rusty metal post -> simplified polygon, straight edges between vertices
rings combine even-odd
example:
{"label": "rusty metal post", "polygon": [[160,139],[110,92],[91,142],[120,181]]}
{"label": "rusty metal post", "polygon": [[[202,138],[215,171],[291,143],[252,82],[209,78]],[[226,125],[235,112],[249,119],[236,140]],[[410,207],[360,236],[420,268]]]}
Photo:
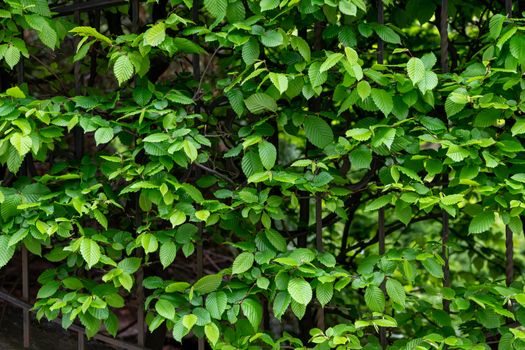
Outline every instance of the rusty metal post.
{"label": "rusty metal post", "polygon": [[77,341],[78,347],[77,345],[78,350],[84,350],[85,348],[85,338],[83,333],[82,332],[78,332],[77,335]]}
{"label": "rusty metal post", "polygon": [[[29,271],[28,252],[25,246],[22,245],[21,253],[22,263],[22,298],[24,302],[30,303],[29,296]],[[30,348],[30,318],[29,309],[23,309],[23,344],[24,348]]]}

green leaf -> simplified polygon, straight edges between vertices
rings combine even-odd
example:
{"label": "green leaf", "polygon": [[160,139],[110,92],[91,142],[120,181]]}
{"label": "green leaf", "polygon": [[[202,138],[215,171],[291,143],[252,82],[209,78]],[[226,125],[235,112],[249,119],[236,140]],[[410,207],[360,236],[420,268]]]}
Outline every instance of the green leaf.
{"label": "green leaf", "polygon": [[464,200],[464,196],[461,194],[451,194],[453,195],[448,195],[441,198],[440,200],[443,205],[449,206],[454,205]]}
{"label": "green leaf", "polygon": [[391,194],[387,194],[380,197],[367,204],[365,208],[365,211],[371,211],[379,209],[391,203],[392,199],[392,195]]}
{"label": "green leaf", "polygon": [[215,346],[219,339],[220,332],[219,329],[216,324],[212,322],[205,325],[204,330],[206,336],[212,346]]}
{"label": "green leaf", "polygon": [[383,293],[381,289],[375,285],[371,285],[367,287],[364,297],[366,305],[368,306],[371,311],[378,312],[383,312],[385,307],[385,298]]}
{"label": "green leaf", "polygon": [[193,162],[197,159],[198,155],[198,151],[194,144],[190,141],[186,139],[183,142],[183,148],[185,153],[190,160],[192,162]]}
{"label": "green leaf", "polygon": [[282,45],[284,42],[283,36],[280,32],[272,30],[270,30],[263,33],[260,38],[262,44],[267,47],[276,47]]}
{"label": "green leaf", "polygon": [[390,278],[388,278],[386,282],[386,289],[387,293],[391,300],[398,304],[402,306],[405,306],[406,296],[405,290],[404,289],[400,282],[394,279]]}
{"label": "green leaf", "polygon": [[520,34],[516,34],[518,35],[515,35],[510,39],[509,48],[512,55],[515,58],[520,62],[523,62],[525,59],[525,35]]}
{"label": "green leaf", "polygon": [[242,47],[242,57],[246,65],[250,66],[251,65],[259,58],[260,52],[259,45],[256,40],[255,41],[252,37],[250,40],[245,43]]}
{"label": "green leaf", "polygon": [[302,278],[294,278],[289,281],[287,289],[289,293],[293,300],[300,304],[306,305],[311,301],[312,297],[312,289],[310,285],[307,281]]}
{"label": "green leaf", "polygon": [[159,255],[160,261],[164,269],[170,265],[172,264],[176,257],[177,249],[177,248],[174,242],[170,241],[167,242],[162,244],[159,251]]}
{"label": "green leaf", "polygon": [[212,275],[208,275],[203,277],[196,282],[193,287],[195,291],[196,291],[202,294],[207,294],[212,292],[218,289],[222,281],[222,275],[218,274],[214,274]]}
{"label": "green leaf", "polygon": [[209,312],[212,318],[220,320],[227,307],[227,297],[226,293],[220,291],[211,293],[207,296],[205,304],[206,304],[206,308]]}
{"label": "green leaf", "polygon": [[349,157],[352,167],[352,169],[356,170],[363,169],[369,169],[372,161],[372,151],[367,147],[363,145],[357,148],[350,152]]}
{"label": "green leaf", "polygon": [[247,271],[253,266],[254,260],[254,255],[248,252],[244,252],[239,255],[236,258],[233,263],[232,268],[232,274],[239,274],[243,273]]}
{"label": "green leaf", "polygon": [[377,25],[379,26],[375,27],[375,31],[382,40],[389,43],[400,44],[401,40],[398,34],[393,30],[389,27],[384,25]]}
{"label": "green leaf", "polygon": [[285,291],[282,291],[278,292],[274,299],[273,305],[273,309],[274,315],[276,318],[280,320],[280,319],[285,312],[289,305],[290,305],[291,299],[290,295],[286,292]]}
{"label": "green leaf", "polygon": [[114,74],[119,84],[120,85],[129,80],[132,76],[134,72],[134,67],[127,55],[120,55],[115,62],[113,69]]}
{"label": "green leaf", "polygon": [[495,217],[494,212],[488,211],[489,212],[484,212],[479,214],[475,216],[474,217],[470,223],[469,228],[469,233],[474,233],[475,234],[484,232],[490,229],[491,227],[495,222]]}
{"label": "green leaf", "polygon": [[109,127],[104,127],[97,129],[94,136],[96,143],[97,146],[101,144],[104,144],[109,142],[113,139],[114,135],[113,128]]}
{"label": "green leaf", "polygon": [[263,171],[263,167],[259,157],[258,153],[252,152],[250,151],[245,154],[243,158],[242,157],[241,165],[243,172],[246,176],[248,178],[257,173],[259,173]]}
{"label": "green leaf", "polygon": [[408,61],[407,66],[407,72],[409,77],[414,85],[418,83],[420,81],[425,77],[425,68],[424,64],[419,58],[413,57]]}
{"label": "green leaf", "polygon": [[155,307],[155,309],[159,315],[160,315],[165,318],[170,320],[174,319],[175,315],[175,308],[173,304],[169,301],[164,299],[160,299],[156,302]]}
{"label": "green leaf", "polygon": [[262,12],[275,9],[276,8],[279,6],[279,0],[261,0],[260,2],[261,12]]}
{"label": "green leaf", "polygon": [[273,229],[267,229],[265,232],[266,237],[271,244],[279,251],[284,252],[286,252],[287,248],[287,243],[285,238],[277,231]]}
{"label": "green leaf", "polygon": [[12,69],[17,65],[20,60],[20,51],[17,47],[10,45],[7,49],[4,54],[4,59],[11,69]]}
{"label": "green leaf", "polygon": [[204,6],[209,13],[214,17],[220,19],[224,18],[226,16],[228,4],[228,0],[204,0]]}
{"label": "green leaf", "polygon": [[196,315],[192,314],[185,314],[182,319],[182,323],[185,328],[189,330],[191,330],[198,320],[198,318]]}
{"label": "green leaf", "polygon": [[12,134],[9,140],[10,142],[15,148],[20,156],[23,156],[28,153],[31,149],[32,144],[32,140],[30,136],[28,135],[23,135],[22,133],[16,132]]}
{"label": "green leaf", "polygon": [[511,130],[512,136],[520,135],[521,134],[525,133],[525,118],[518,118],[515,123],[512,127]]}
{"label": "green leaf", "polygon": [[329,282],[331,283],[319,283],[316,287],[316,297],[319,302],[321,305],[323,307],[330,302],[333,296],[333,283]]}
{"label": "green leaf", "polygon": [[4,267],[11,259],[13,257],[15,250],[16,246],[14,245],[10,246],[9,243],[10,237],[6,235],[0,235],[0,268]]}
{"label": "green leaf", "polygon": [[13,86],[15,87],[8,88],[6,91],[6,95],[16,98],[26,98],[25,94],[24,93],[18,86]]}
{"label": "green leaf", "polygon": [[321,63],[316,61],[311,64],[308,70],[308,76],[310,80],[312,87],[315,87],[320,86],[325,83],[328,77],[328,73],[325,71],[322,72],[321,69],[322,64]]}
{"label": "green leaf", "polygon": [[504,22],[506,18],[504,15],[500,14],[496,14],[491,17],[489,24],[490,37],[493,39],[497,39],[499,36],[501,32],[503,25]]}
{"label": "green leaf", "polygon": [[255,331],[257,331],[262,320],[262,307],[259,301],[252,298],[247,298],[242,302],[241,307],[243,313],[250,323]]}
{"label": "green leaf", "polygon": [[277,73],[271,73],[270,72],[269,77],[271,81],[281,94],[285,93],[288,88],[288,79],[285,74]]}
{"label": "green leaf", "polygon": [[333,142],[334,137],[333,132],[330,126],[321,118],[317,116],[307,116],[304,120],[305,135],[312,144],[320,148],[323,148]]}
{"label": "green leaf", "polygon": [[421,93],[425,94],[427,91],[431,91],[432,90],[437,86],[438,82],[438,78],[436,74],[434,72],[430,71],[425,71],[425,73],[422,79],[417,84],[421,92]]}
{"label": "green leaf", "polygon": [[439,279],[443,278],[443,272],[442,267],[434,257],[432,257],[426,259],[422,261],[422,264],[429,273],[434,277]]}
{"label": "green leaf", "polygon": [[293,48],[296,49],[306,62],[309,62],[311,58],[311,52],[310,48],[308,44],[303,38],[295,36],[294,35],[291,39],[291,43]]}
{"label": "green leaf", "polygon": [[371,92],[371,96],[376,106],[382,111],[385,116],[388,116],[391,112],[393,108],[393,102],[392,95],[388,92],[384,90],[380,89],[376,89],[374,88]]}
{"label": "green leaf", "polygon": [[89,269],[96,264],[100,260],[101,256],[100,247],[96,242],[89,238],[83,237],[82,239],[81,237],[80,251],[83,258],[87,264]]}
{"label": "green leaf", "polygon": [[61,284],[57,281],[51,281],[46,283],[39,289],[39,290],[37,294],[37,299],[43,299],[48,298],[54,295],[58,290]]}
{"label": "green leaf", "polygon": [[73,28],[68,32],[73,33],[83,36],[91,36],[107,44],[112,45],[112,40],[105,36],[101,34],[95,29],[91,27],[87,26],[81,26]]}
{"label": "green leaf", "polygon": [[273,112],[277,111],[277,105],[275,101],[271,96],[264,93],[255,93],[248,97],[245,101],[246,106],[251,113],[257,114],[269,111]]}
{"label": "green leaf", "polygon": [[367,81],[363,80],[358,83],[356,88],[359,96],[363,102],[370,94],[371,92],[371,87],[369,83]]}
{"label": "green leaf", "polygon": [[263,141],[258,144],[258,147],[259,155],[262,165],[268,170],[269,170],[273,168],[275,164],[277,155],[277,151],[274,145],[271,143],[267,141]]}
{"label": "green leaf", "polygon": [[331,53],[327,58],[321,65],[319,69],[321,73],[327,71],[336,65],[344,56],[342,53]]}
{"label": "green leaf", "polygon": [[166,36],[165,31],[165,24],[161,22],[148,29],[144,34],[144,43],[145,45],[149,45],[155,47],[159,45],[164,41]]}

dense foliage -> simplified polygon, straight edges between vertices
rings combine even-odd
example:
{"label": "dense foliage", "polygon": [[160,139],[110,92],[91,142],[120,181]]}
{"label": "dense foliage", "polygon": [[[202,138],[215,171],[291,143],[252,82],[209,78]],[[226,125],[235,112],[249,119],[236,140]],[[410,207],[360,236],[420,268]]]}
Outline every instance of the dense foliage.
{"label": "dense foliage", "polygon": [[[91,336],[101,331],[117,336],[122,310],[133,306],[144,287],[146,299],[135,306],[144,309],[148,330],[183,343],[196,336],[215,349],[445,349],[525,349],[525,291],[520,253],[511,260],[512,238],[518,253],[524,241],[521,215],[525,205],[525,149],[522,144],[525,127],[525,29],[522,18],[507,16],[502,1],[449,0],[447,19],[441,16],[441,0],[386,0],[379,4],[364,0],[153,0],[69,11],[56,11],[61,2],[38,0],[4,0],[0,6],[0,160],[3,177],[0,189],[0,267],[13,263],[16,252],[23,247],[49,265],[38,277],[39,289],[33,304],[38,318],[61,319],[65,328],[78,320]],[[522,11],[515,1],[514,16]]]}

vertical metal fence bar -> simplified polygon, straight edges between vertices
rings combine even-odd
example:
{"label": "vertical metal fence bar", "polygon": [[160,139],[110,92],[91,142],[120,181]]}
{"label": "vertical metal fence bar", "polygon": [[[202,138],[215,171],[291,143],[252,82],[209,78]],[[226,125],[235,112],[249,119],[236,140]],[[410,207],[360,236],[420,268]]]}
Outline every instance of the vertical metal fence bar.
{"label": "vertical metal fence bar", "polygon": [[[506,224],[505,231],[505,245],[506,267],[506,285],[509,287],[513,280],[513,233],[510,227]],[[505,0],[505,4],[506,14],[508,18],[512,17],[512,0]],[[509,309],[513,306],[509,301]]]}
{"label": "vertical metal fence bar", "polygon": [[[382,0],[376,0],[377,14],[377,20],[380,25],[384,25],[384,8]],[[378,38],[377,60],[379,64],[383,64],[384,60],[384,43],[382,39]]]}
{"label": "vertical metal fence bar", "polygon": [[[29,296],[29,273],[28,268],[29,264],[28,259],[28,252],[25,246],[23,244],[21,249],[22,265],[22,298],[24,302],[30,303]],[[29,309],[23,309],[23,344],[24,348],[30,348],[30,316]]]}
{"label": "vertical metal fence bar", "polygon": [[[385,212],[383,207],[378,210],[378,252],[380,256],[385,255]],[[386,329],[383,327],[379,327],[380,344],[384,350],[387,346],[387,342]],[[380,287],[385,295],[385,281],[384,280]]]}
{"label": "vertical metal fence bar", "polygon": [[[385,252],[385,215],[384,208],[380,208],[378,212],[378,247],[379,255],[383,255]],[[380,25],[384,25],[384,8],[382,0],[376,0],[377,14],[377,21]],[[378,38],[377,60],[379,64],[384,64],[384,43],[382,39]],[[379,327],[379,334],[381,347],[384,349],[387,347],[387,343],[386,330],[384,327]],[[385,294],[385,281],[382,282],[381,288]]]}
{"label": "vertical metal fence bar", "polygon": [[511,229],[507,224],[506,227],[506,240],[505,244],[506,254],[506,285],[509,287],[513,280],[513,233]]}
{"label": "vertical metal fence bar", "polygon": [[[319,253],[324,251],[322,231],[323,230],[322,215],[322,195],[319,191],[316,195],[315,199],[316,207],[315,205],[316,233],[316,248]],[[317,328],[324,330],[325,328],[325,317],[324,308],[320,305],[318,309],[317,322]]]}
{"label": "vertical metal fence bar", "polygon": [[[440,15],[440,50],[441,56],[440,60],[442,73],[446,73],[449,71],[448,64],[448,0],[442,0]],[[447,288],[451,286],[449,261],[448,252],[448,242],[450,229],[449,224],[449,214],[444,210],[442,210],[442,249],[441,256],[444,262],[443,269],[443,287]],[[450,301],[444,298],[442,301],[443,310],[448,313],[450,310]],[[448,176],[445,172],[442,177],[443,183],[444,188],[448,182]]]}
{"label": "vertical metal fence bar", "polygon": [[78,332],[77,335],[77,349],[80,350],[84,350],[85,348],[85,338],[83,333],[82,332]]}
{"label": "vertical metal fence bar", "polygon": [[[142,265],[137,272],[136,277],[136,290],[137,312],[137,345],[143,348],[145,344],[145,334],[146,332],[145,321],[144,302],[145,298],[143,285],[144,275],[144,270]],[[138,33],[139,29],[139,0],[130,0],[131,13],[132,33]],[[139,203],[138,193],[135,197],[135,227],[137,228],[141,226],[142,222],[142,215]],[[143,253],[139,251],[136,257],[143,258]]]}
{"label": "vertical metal fence bar", "polygon": [[[31,302],[29,301],[29,273],[28,269],[29,265],[29,253],[24,245],[22,245],[21,250],[21,258],[22,280],[22,300],[27,303]],[[23,309],[23,347],[27,349],[30,347],[30,316],[29,309]],[[17,65],[17,81],[18,85],[24,84],[24,62],[22,56],[20,61]],[[26,157],[24,169],[26,173],[23,175],[28,175],[29,171],[29,167],[26,163],[31,159],[28,157]]]}
{"label": "vertical metal fence bar", "polygon": [[512,0],[505,0],[505,8],[507,17],[510,18],[512,17]]}
{"label": "vertical metal fence bar", "polygon": [[[81,127],[77,125],[73,128],[74,146],[75,159],[79,160],[83,157],[84,149],[84,136]],[[81,64],[80,60],[74,63],[74,73],[75,95],[81,95],[81,76],[80,72]],[[75,24],[80,25],[81,24],[80,17],[80,13],[78,10],[74,12]],[[75,50],[79,40],[75,38],[74,42]],[[81,0],[76,0],[74,4],[79,4]]]}
{"label": "vertical metal fence bar", "polygon": [[139,27],[139,0],[131,0],[131,12],[132,20],[131,18],[132,28],[132,32],[134,33],[138,33]]}

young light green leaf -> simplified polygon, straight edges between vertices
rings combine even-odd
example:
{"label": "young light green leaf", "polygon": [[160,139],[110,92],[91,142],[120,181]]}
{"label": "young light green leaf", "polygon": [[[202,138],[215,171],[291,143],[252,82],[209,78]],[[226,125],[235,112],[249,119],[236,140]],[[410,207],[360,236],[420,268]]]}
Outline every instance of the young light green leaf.
{"label": "young light green leaf", "polygon": [[121,55],[115,62],[113,69],[114,74],[119,84],[120,85],[129,80],[132,76],[134,72],[134,68],[132,63],[127,55]]}
{"label": "young light green leaf", "polygon": [[159,45],[164,41],[166,36],[165,31],[165,23],[161,22],[155,25],[147,30],[144,34],[144,43],[145,45],[149,45],[155,47]]}
{"label": "young light green leaf", "polygon": [[287,289],[292,299],[301,304],[306,305],[311,301],[312,297],[312,289],[310,285],[307,281],[302,278],[294,278],[289,281]]}
{"label": "young light green leaf", "polygon": [[164,299],[161,299],[156,302],[155,306],[155,310],[157,311],[159,315],[163,316],[164,318],[172,320],[175,316],[175,308],[173,304],[169,301]]}
{"label": "young light green leaf", "polygon": [[323,307],[330,302],[333,296],[333,283],[329,282],[325,283],[319,283],[316,287],[316,297],[319,302],[321,305]]}
{"label": "young light green leaf", "polygon": [[204,330],[206,336],[212,346],[215,346],[219,339],[220,333],[219,329],[216,324],[212,322],[205,325]]}
{"label": "young light green leaf", "polygon": [[344,57],[342,53],[331,53],[327,58],[321,65],[319,69],[321,73],[327,71],[333,67]]}
{"label": "young light green leaf", "polygon": [[244,252],[239,255],[236,258],[233,263],[232,268],[232,274],[239,274],[243,273],[247,271],[253,266],[254,260],[254,255],[248,252]]}
{"label": "young light green leaf", "polygon": [[101,257],[100,247],[96,242],[89,238],[83,237],[82,239],[81,237],[80,251],[83,258],[87,264],[89,269],[97,263],[98,263]]}
{"label": "young light green leaf", "polygon": [[407,66],[407,72],[409,77],[414,85],[416,84],[424,78],[425,74],[425,68],[424,64],[419,58],[413,57],[408,61]]}
{"label": "young light green leaf", "polygon": [[0,269],[4,266],[10,261],[14,254],[16,247],[16,245],[11,245],[10,247],[9,243],[10,237],[6,235],[0,235]]}
{"label": "young light green leaf", "polygon": [[271,73],[270,72],[269,77],[274,86],[278,89],[281,94],[285,93],[288,88],[288,79],[285,74],[279,73]]}

